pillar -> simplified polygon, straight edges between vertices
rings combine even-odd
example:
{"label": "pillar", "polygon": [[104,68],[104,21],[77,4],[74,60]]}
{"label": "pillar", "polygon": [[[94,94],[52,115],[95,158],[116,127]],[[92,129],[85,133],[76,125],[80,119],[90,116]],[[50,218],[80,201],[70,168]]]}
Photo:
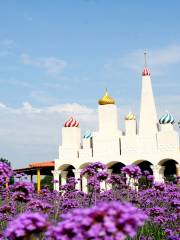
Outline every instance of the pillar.
{"label": "pillar", "polygon": [[179,164],[175,164],[176,168],[176,176],[179,177],[180,175],[180,165]]}
{"label": "pillar", "polygon": [[[106,181],[106,190],[111,190],[112,188],[112,183],[107,183]],[[111,176],[112,172],[112,169],[109,169],[107,170],[109,175]]]}
{"label": "pillar", "polygon": [[106,184],[105,180],[104,180],[100,182],[100,189],[101,191],[105,191],[106,189]]}
{"label": "pillar", "polygon": [[33,175],[31,175],[30,178],[31,183],[33,183]]}
{"label": "pillar", "polygon": [[54,183],[54,190],[59,191],[59,179],[60,171],[58,170],[53,170],[55,171],[51,171],[53,175]]}
{"label": "pillar", "polygon": [[7,176],[6,181],[6,183],[5,184],[7,190],[9,187],[9,180]]}
{"label": "pillar", "polygon": [[68,171],[61,171],[61,185],[63,185],[67,183],[67,177]]}
{"label": "pillar", "polygon": [[151,166],[152,170],[153,170],[153,174],[155,182],[164,182],[164,174],[165,166],[157,165],[153,166]]}
{"label": "pillar", "polygon": [[41,180],[40,169],[37,169],[37,192],[40,192],[41,188]]}
{"label": "pillar", "polygon": [[79,171],[75,169],[71,170],[73,171],[75,178],[78,182],[76,185],[76,189],[79,190],[81,190],[81,180],[80,171]]}
{"label": "pillar", "polygon": [[85,191],[83,192],[88,193],[87,179],[87,176],[82,176],[82,191]]}

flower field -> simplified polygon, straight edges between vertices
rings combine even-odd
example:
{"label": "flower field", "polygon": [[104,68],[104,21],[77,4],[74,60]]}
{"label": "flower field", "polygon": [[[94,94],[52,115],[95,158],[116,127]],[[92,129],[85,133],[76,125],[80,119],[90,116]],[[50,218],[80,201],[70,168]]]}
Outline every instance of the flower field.
{"label": "flower field", "polygon": [[[34,188],[34,185],[26,180],[24,175],[15,175],[9,166],[4,163],[0,163],[0,239],[8,239],[12,240],[16,239],[29,240],[43,239],[52,240],[121,240],[125,239],[130,240],[180,240],[180,190],[178,184],[179,178],[173,183],[157,183],[153,182],[153,176],[147,171],[142,172],[138,166],[127,166],[122,168],[118,175],[110,175],[107,170],[106,166],[99,162],[91,164],[81,171],[81,176],[86,176],[88,180],[88,194],[76,189],[76,184],[81,179],[69,178],[67,184],[60,186],[60,192],[51,191],[46,187],[37,194]],[[109,190],[101,189],[101,183],[105,181]],[[13,177],[15,183],[7,184],[7,180]]]}

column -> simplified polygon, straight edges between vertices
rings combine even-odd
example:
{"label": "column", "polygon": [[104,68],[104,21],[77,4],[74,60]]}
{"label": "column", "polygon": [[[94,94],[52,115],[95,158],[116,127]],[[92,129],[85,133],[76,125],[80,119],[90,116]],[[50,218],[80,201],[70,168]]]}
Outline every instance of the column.
{"label": "column", "polygon": [[37,169],[37,192],[39,193],[41,189],[41,180],[40,169]]}
{"label": "column", "polygon": [[180,165],[179,164],[175,164],[176,168],[176,176],[179,177],[180,175]]}
{"label": "column", "polygon": [[[112,183],[107,183],[106,181],[106,190],[111,190],[112,188]],[[112,172],[112,169],[109,169],[107,170],[109,175],[111,176]]]}
{"label": "column", "polygon": [[100,190],[102,191],[106,191],[106,184],[105,180],[104,180],[100,182]]}
{"label": "column", "polygon": [[137,190],[138,186],[136,186],[138,182],[138,179],[136,179],[132,177],[130,177],[127,173],[126,175],[126,185],[128,185],[131,189],[136,190]]}
{"label": "column", "polygon": [[153,170],[153,174],[155,182],[164,182],[164,174],[165,166],[157,165],[153,166],[151,166],[152,170]]}
{"label": "column", "polygon": [[85,191],[83,192],[88,193],[87,179],[87,176],[82,176],[82,191]]}
{"label": "column", "polygon": [[61,185],[63,185],[67,183],[67,177],[68,171],[61,171]]}
{"label": "column", "polygon": [[59,179],[60,171],[58,170],[54,170],[52,171],[51,171],[53,175],[54,183],[54,190],[59,191]]}
{"label": "column", "polygon": [[81,180],[80,171],[75,169],[71,170],[74,172],[75,179],[79,182],[76,184],[76,189],[79,190],[81,190]]}
{"label": "column", "polygon": [[33,175],[31,175],[30,178],[31,183],[33,183]]}
{"label": "column", "polygon": [[164,179],[165,175],[164,177],[165,166],[160,166],[159,173],[161,183],[162,182],[164,182]]}
{"label": "column", "polygon": [[7,176],[6,178],[6,183],[5,184],[7,190],[9,187],[9,180]]}

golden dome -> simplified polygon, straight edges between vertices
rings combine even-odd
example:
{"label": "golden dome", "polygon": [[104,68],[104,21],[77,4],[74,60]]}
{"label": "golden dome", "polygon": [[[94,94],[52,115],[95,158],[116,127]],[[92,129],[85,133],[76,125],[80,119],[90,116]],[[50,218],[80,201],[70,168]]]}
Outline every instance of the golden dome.
{"label": "golden dome", "polygon": [[99,101],[99,105],[116,104],[115,103],[115,102],[109,95],[107,89],[106,90],[104,95]]}
{"label": "golden dome", "polygon": [[135,115],[131,112],[130,112],[126,115],[125,119],[128,120],[136,120],[136,119]]}

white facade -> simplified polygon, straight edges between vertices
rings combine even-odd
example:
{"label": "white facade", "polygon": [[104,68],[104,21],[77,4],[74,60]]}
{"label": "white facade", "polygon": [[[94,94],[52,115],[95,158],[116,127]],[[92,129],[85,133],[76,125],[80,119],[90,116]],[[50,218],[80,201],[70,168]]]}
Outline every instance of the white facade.
{"label": "white facade", "polygon": [[[147,160],[150,165],[156,181],[163,181],[165,167],[165,163],[169,160],[173,160],[176,168],[176,174],[180,176],[180,156],[179,135],[174,129],[172,123],[159,124],[157,118],[155,103],[152,88],[149,70],[145,69],[142,77],[142,87],[141,100],[140,115],[139,128],[137,128],[137,123],[135,118],[130,118],[125,120],[125,131],[122,135],[122,131],[118,127],[118,113],[116,105],[108,102],[98,106],[99,122],[99,127],[98,131],[92,133],[92,136],[81,139],[81,131],[79,126],[73,122],[74,126],[66,125],[68,126],[62,128],[62,144],[59,148],[59,158],[55,160],[55,164],[54,179],[58,179],[60,174],[61,183],[64,183],[70,168],[78,179],[80,176],[79,171],[90,163],[99,161],[107,165],[110,170],[114,164],[119,163],[126,165],[135,164],[139,164]],[[85,189],[87,179],[83,179],[81,188]],[[56,184],[55,189],[58,190],[60,184]]]}

